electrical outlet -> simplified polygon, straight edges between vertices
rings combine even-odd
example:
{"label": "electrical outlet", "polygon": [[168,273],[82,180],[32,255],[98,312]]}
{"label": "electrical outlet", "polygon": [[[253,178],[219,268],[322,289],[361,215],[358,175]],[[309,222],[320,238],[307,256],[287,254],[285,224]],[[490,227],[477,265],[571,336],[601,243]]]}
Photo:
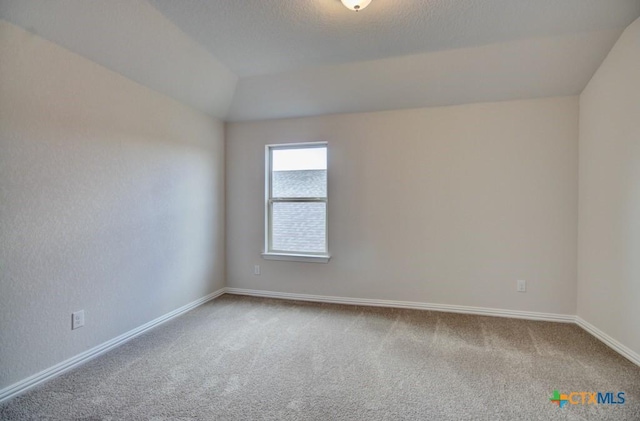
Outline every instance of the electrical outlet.
{"label": "electrical outlet", "polygon": [[517,280],[517,291],[520,292],[526,292],[526,280]]}
{"label": "electrical outlet", "polygon": [[72,315],[72,330],[74,330],[84,326],[85,321],[84,310],[79,310],[81,311],[73,312]]}
{"label": "electrical outlet", "polygon": [[260,265],[254,265],[254,275],[260,275],[261,273]]}

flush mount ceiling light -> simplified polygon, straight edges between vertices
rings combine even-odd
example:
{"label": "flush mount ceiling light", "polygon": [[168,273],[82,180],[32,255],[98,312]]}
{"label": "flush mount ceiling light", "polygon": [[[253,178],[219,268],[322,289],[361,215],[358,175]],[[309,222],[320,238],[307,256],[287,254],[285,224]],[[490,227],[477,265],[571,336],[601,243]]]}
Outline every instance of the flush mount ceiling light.
{"label": "flush mount ceiling light", "polygon": [[371,0],[341,0],[344,6],[351,10],[356,11],[356,12],[365,8],[371,3]]}

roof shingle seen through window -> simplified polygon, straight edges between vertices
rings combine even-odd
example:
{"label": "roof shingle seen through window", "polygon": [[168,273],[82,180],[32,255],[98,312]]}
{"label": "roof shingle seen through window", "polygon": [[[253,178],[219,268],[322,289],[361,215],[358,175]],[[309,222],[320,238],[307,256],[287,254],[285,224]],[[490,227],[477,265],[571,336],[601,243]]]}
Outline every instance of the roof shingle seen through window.
{"label": "roof shingle seen through window", "polygon": [[[281,203],[274,203],[272,210],[272,246],[274,250],[294,252],[323,252],[327,249],[325,243],[326,235],[326,205],[322,203]],[[326,170],[296,170],[294,171],[274,171],[272,176],[273,188],[273,197],[326,197],[327,192],[326,185]]]}
{"label": "roof shingle seen through window", "polygon": [[326,185],[327,185],[327,170],[293,170],[291,171],[273,171],[272,176],[272,197],[326,197],[327,193]]}

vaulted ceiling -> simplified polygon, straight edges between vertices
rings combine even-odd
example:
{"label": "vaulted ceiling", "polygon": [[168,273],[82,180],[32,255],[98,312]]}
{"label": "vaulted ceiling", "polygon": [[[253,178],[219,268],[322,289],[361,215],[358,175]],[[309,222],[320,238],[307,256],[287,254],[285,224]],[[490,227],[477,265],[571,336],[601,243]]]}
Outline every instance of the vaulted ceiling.
{"label": "vaulted ceiling", "polygon": [[0,17],[29,30],[136,81],[216,117],[231,120],[244,120],[301,116],[343,112],[354,112],[579,94],[627,25],[640,16],[640,0],[373,0],[369,7],[357,13],[348,10],[335,0],[1,0]]}

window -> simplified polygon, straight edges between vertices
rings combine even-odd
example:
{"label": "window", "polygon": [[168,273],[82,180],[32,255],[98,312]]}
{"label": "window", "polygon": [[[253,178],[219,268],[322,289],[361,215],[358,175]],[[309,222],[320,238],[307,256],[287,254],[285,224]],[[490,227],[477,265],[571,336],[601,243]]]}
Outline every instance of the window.
{"label": "window", "polygon": [[266,161],[265,230],[265,250],[263,257],[269,259],[317,262],[327,262],[329,258],[327,246],[327,144],[322,142],[299,144],[271,145],[266,146]]}

